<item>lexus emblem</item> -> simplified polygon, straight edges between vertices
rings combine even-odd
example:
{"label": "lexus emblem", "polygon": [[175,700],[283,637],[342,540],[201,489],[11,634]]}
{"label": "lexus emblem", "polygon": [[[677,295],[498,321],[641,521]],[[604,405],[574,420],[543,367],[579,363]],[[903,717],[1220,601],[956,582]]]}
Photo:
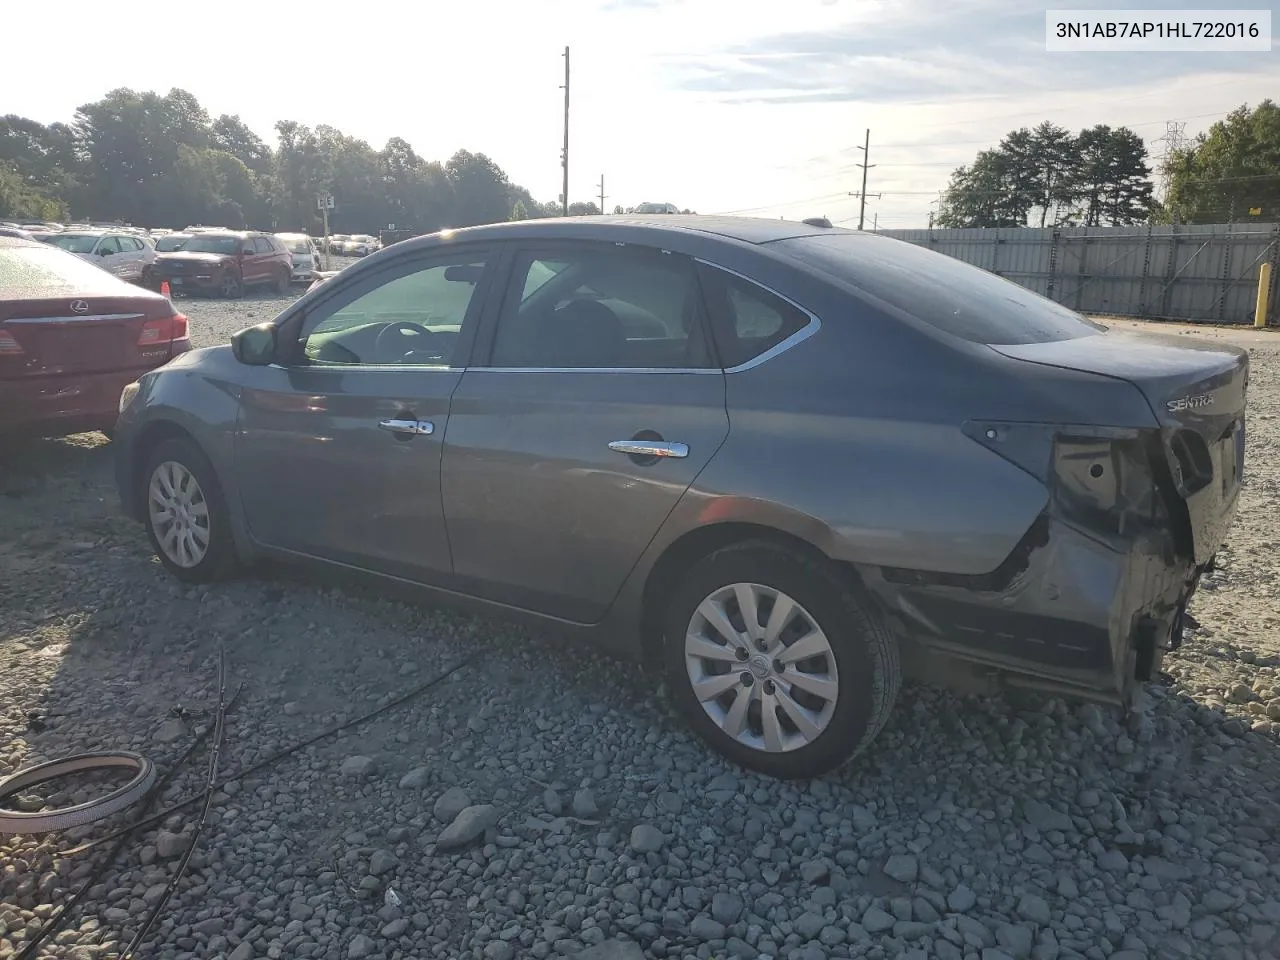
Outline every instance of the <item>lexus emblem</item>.
{"label": "lexus emblem", "polygon": [[77,314],[85,314],[89,309],[89,304],[84,300],[76,300],[71,302],[70,309]]}

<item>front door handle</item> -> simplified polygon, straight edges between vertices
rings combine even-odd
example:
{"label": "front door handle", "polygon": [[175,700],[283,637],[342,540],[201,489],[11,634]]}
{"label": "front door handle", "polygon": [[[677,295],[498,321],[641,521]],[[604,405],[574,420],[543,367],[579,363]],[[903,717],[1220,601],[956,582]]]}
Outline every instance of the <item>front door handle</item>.
{"label": "front door handle", "polygon": [[689,448],[687,444],[676,442],[641,440],[615,440],[608,444],[609,450],[633,456],[669,458],[684,458],[688,456]]}
{"label": "front door handle", "polygon": [[386,419],[378,421],[378,427],[383,430],[400,435],[414,436],[431,435],[434,431],[434,425],[431,421],[407,419]]}

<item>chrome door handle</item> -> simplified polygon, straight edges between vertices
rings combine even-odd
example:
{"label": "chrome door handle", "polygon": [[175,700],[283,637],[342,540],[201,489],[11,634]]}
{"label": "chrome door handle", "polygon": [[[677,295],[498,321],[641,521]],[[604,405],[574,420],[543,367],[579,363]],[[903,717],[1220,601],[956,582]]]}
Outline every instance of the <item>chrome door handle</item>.
{"label": "chrome door handle", "polygon": [[674,458],[684,458],[688,456],[689,449],[687,444],[675,442],[637,440],[611,441],[608,445],[610,450],[632,456]]}
{"label": "chrome door handle", "polygon": [[434,424],[430,421],[407,419],[385,419],[378,422],[378,427],[383,430],[401,435],[417,436],[422,435],[431,435],[434,431]]}

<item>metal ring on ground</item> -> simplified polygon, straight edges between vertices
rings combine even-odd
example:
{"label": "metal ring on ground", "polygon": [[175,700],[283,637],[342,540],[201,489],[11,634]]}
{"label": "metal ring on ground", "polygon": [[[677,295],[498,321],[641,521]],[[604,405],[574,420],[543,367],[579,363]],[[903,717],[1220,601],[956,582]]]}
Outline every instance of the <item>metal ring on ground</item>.
{"label": "metal ring on ground", "polygon": [[133,805],[143,798],[154,783],[156,774],[153,762],[140,755],[128,752],[90,752],[34,765],[0,780],[0,802],[25,789],[78,772],[121,767],[136,770],[134,779],[103,796],[81,804],[54,810],[30,812],[0,809],[0,834],[36,834],[71,828],[102,820]]}

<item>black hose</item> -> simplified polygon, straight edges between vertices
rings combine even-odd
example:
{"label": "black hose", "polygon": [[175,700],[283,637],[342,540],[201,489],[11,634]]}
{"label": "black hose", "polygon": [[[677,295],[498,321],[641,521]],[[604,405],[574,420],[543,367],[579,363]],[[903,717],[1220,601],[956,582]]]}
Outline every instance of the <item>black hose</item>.
{"label": "black hose", "polygon": [[153,906],[142,925],[118,959],[128,960],[150,931],[162,910],[167,904],[185,872],[206,822],[217,778],[219,759],[224,739],[226,707],[226,654],[224,644],[220,649],[218,685],[218,700],[213,726],[213,744],[210,756],[202,809],[189,843],[161,897]]}
{"label": "black hose", "polygon": [[[330,728],[312,737],[279,751],[263,760],[224,776],[214,784],[215,789],[265,768],[302,749],[351,727],[371,719],[429,690],[478,658],[479,654],[472,654],[416,688],[412,689],[384,705],[355,718]],[[61,856],[72,856],[131,833],[134,829],[155,823],[175,812],[186,808],[203,798],[203,793],[178,802],[115,832],[62,852]]]}
{"label": "black hose", "polygon": [[[98,883],[107,868],[116,858],[131,838],[139,824],[124,829],[112,835],[118,839],[116,843],[75,893],[50,917],[32,940],[15,956],[14,960],[33,960],[40,944],[58,931],[70,913],[84,897],[89,889]],[[149,805],[160,795],[212,731],[212,727],[207,727],[196,736],[183,753],[164,775],[154,782],[140,801],[143,805]],[[228,710],[234,704],[238,696],[239,690],[228,704]]]}

